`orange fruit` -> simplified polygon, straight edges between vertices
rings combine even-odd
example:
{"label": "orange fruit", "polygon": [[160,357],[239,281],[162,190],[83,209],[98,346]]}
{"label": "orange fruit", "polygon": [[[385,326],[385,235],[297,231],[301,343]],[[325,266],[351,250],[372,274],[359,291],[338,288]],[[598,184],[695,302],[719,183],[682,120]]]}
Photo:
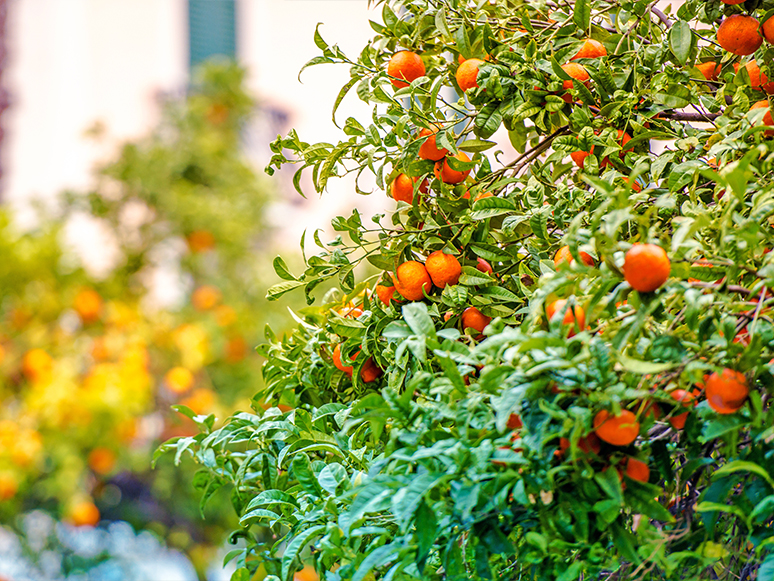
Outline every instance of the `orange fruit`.
{"label": "orange fruit", "polygon": [[94,527],[99,523],[100,517],[100,512],[94,504],[93,502],[86,500],[74,504],[70,509],[68,515],[68,519],[74,526],[89,526]]}
{"label": "orange fruit", "polygon": [[[351,378],[354,370],[352,366],[345,366],[341,359],[341,345],[337,344],[334,349],[332,355],[332,359],[335,367],[346,374]],[[351,359],[355,359],[356,355],[351,357]]]}
{"label": "orange fruit", "polygon": [[645,483],[649,482],[650,475],[650,471],[647,464],[633,457],[629,457],[626,463],[625,474],[630,478]]}
{"label": "orange fruit", "polygon": [[47,352],[40,348],[36,348],[26,352],[22,360],[22,370],[27,379],[34,382],[38,382],[45,381],[51,378],[53,367],[53,360]]}
{"label": "orange fruit", "polygon": [[109,474],[115,466],[116,460],[116,453],[109,449],[102,447],[92,449],[88,456],[88,465],[95,473],[103,475]]}
{"label": "orange fruit", "polygon": [[493,194],[490,192],[485,192],[477,194],[473,200],[474,204],[477,201],[490,197],[493,197]]}
{"label": "orange fruit", "polygon": [[639,193],[642,189],[642,187],[636,180],[632,182],[628,177],[622,177],[624,178],[620,178],[627,184],[631,184],[631,189],[635,192]]}
{"label": "orange fruit", "polygon": [[375,292],[384,305],[389,306],[390,302],[393,298],[396,290],[394,286],[376,285]]}
{"label": "orange fruit", "polygon": [[215,239],[212,233],[204,230],[197,230],[190,233],[186,236],[186,241],[191,252],[196,253],[202,253],[211,250],[215,247]]}
{"label": "orange fruit", "polygon": [[313,567],[309,565],[305,565],[303,569],[295,573],[293,581],[318,581],[319,578]]}
{"label": "orange fruit", "polygon": [[702,74],[707,80],[718,80],[721,70],[721,66],[716,63],[716,61],[708,61],[708,62],[697,64],[696,67]]}
{"label": "orange fruit", "polygon": [[622,409],[620,415],[616,416],[611,416],[607,410],[602,410],[594,416],[593,425],[597,436],[602,440],[610,444],[618,446],[625,446],[630,444],[638,437],[640,426],[636,420],[636,416],[630,411]]}
{"label": "orange fruit", "polygon": [[399,265],[393,278],[395,288],[399,294],[408,300],[415,301],[423,299],[425,294],[430,292],[432,288],[432,282],[430,276],[425,267],[422,263],[415,261],[408,261]]}
{"label": "orange fruit", "polygon": [[484,273],[489,274],[493,274],[493,269],[491,265],[484,259],[479,257],[477,260],[476,269]]}
{"label": "orange fruit", "polygon": [[[567,337],[571,337],[575,335],[575,323],[577,322],[578,329],[583,330],[585,327],[585,312],[580,306],[576,306],[567,310],[561,323],[571,326]],[[555,315],[564,309],[567,301],[563,299],[559,299],[549,304],[546,308],[546,313],[549,320],[553,320]]]}
{"label": "orange fruit", "polygon": [[418,155],[422,159],[434,161],[440,160],[449,154],[449,151],[445,148],[439,149],[436,144],[436,134],[438,131],[438,127],[434,131],[425,128],[420,131],[419,136],[420,138],[427,137],[420,146]]}
{"label": "orange fruit", "polygon": [[400,173],[393,181],[390,186],[391,196],[397,201],[402,201],[412,205],[413,202],[414,182],[407,174]]}
{"label": "orange fruit", "polygon": [[[557,252],[554,258],[554,263],[556,267],[563,263],[571,264],[574,260],[569,247],[567,245],[560,248]],[[580,251],[579,255],[583,263],[589,266],[594,266],[595,262],[594,258],[586,252]]]}
{"label": "orange fruit", "polygon": [[383,373],[383,369],[380,369],[370,356],[364,363],[361,369],[360,374],[361,379],[365,383],[370,383],[374,381],[380,377]]}
{"label": "orange fruit", "polygon": [[[584,437],[578,439],[578,449],[585,454],[592,454],[596,455],[600,453],[601,449],[601,443],[599,438],[593,431]],[[560,440],[560,447],[558,451],[561,456],[571,447],[571,443],[569,439],[562,437]]]}
{"label": "orange fruit", "polygon": [[734,14],[724,19],[718,28],[716,38],[719,45],[725,50],[734,54],[742,56],[752,54],[761,46],[763,40],[758,30],[759,22],[755,17],[739,14]]}
{"label": "orange fruit", "polygon": [[[592,154],[594,150],[593,144],[588,152],[580,151],[573,152],[569,155],[573,161],[578,167],[583,168],[585,160],[588,155]],[[624,150],[623,147],[631,140],[631,136],[627,133],[619,129],[617,133],[617,137],[622,149],[619,156],[622,160],[626,153],[633,150],[632,149]],[[604,157],[599,164],[600,168],[613,166],[608,157]]]}
{"label": "orange fruit", "polygon": [[478,87],[477,78],[479,66],[485,62],[479,59],[472,58],[466,60],[460,64],[456,72],[456,81],[463,93],[474,87]]}
{"label": "orange fruit", "polygon": [[95,361],[103,361],[107,360],[110,356],[110,351],[105,337],[95,337],[92,344],[91,355]]}
{"label": "orange fruit", "polygon": [[[590,77],[584,66],[580,65],[581,64],[571,62],[566,64],[561,67],[568,75],[574,79],[583,83],[588,88]],[[563,89],[570,90],[574,87],[574,81],[570,80],[565,80],[563,83]],[[562,98],[569,104],[572,100],[571,95],[565,94]]]}
{"label": "orange fruit", "polygon": [[239,334],[228,339],[224,349],[224,358],[227,363],[234,364],[243,360],[247,355],[249,347],[245,339]]}
{"label": "orange fruit", "polygon": [[[772,117],[770,106],[768,100],[763,100],[755,103],[750,109],[750,111],[761,108],[766,108],[767,110],[762,119],[763,124],[771,126],[774,126],[774,121]],[[770,137],[774,136],[774,130],[768,130],[763,132],[765,137]]]}
{"label": "orange fruit", "polygon": [[743,3],[746,0],[721,0],[723,4],[728,5],[735,5]]}
{"label": "orange fruit", "polygon": [[74,300],[73,307],[85,325],[86,324],[92,323],[99,319],[102,309],[102,299],[100,295],[92,289],[83,289],[79,291]]}
{"label": "orange fruit", "polygon": [[236,311],[231,307],[227,305],[219,305],[214,312],[217,325],[223,327],[227,327],[237,322],[238,318]]}
{"label": "orange fruit", "polygon": [[200,388],[193,391],[190,396],[180,401],[180,404],[190,408],[195,414],[203,414],[209,412],[215,404],[215,394],[210,389],[204,388]]}
{"label": "orange fruit", "polygon": [[604,46],[599,41],[592,39],[586,39],[582,47],[570,60],[575,60],[583,58],[597,58],[607,56],[607,52]]}
{"label": "orange fruit", "polygon": [[761,28],[763,35],[767,42],[774,43],[774,15],[764,22]]}
{"label": "orange fruit", "polygon": [[523,428],[523,422],[518,414],[513,413],[509,415],[509,417],[506,426],[509,430],[517,430]]}
{"label": "orange fruit", "polygon": [[[682,389],[678,389],[669,393],[670,397],[679,403],[682,403],[682,407],[691,407],[695,406],[697,402],[694,401],[696,396],[695,394]],[[668,419],[674,429],[683,429],[685,425],[689,412],[682,412],[684,413],[674,415]]]}
{"label": "orange fruit", "polygon": [[213,286],[209,285],[203,285],[194,290],[191,299],[192,304],[196,310],[203,311],[207,311],[213,309],[220,301],[222,297],[220,290]]}
{"label": "orange fruit", "polygon": [[167,387],[176,394],[184,393],[190,390],[194,383],[194,377],[191,371],[186,368],[178,366],[171,369],[164,375],[164,381]]}
{"label": "orange fruit", "polygon": [[468,307],[463,312],[461,317],[462,327],[463,329],[472,328],[482,334],[487,325],[491,322],[492,318],[482,314],[476,307]]}
{"label": "orange fruit", "polygon": [[654,244],[634,244],[626,253],[623,267],[624,277],[631,287],[640,292],[653,292],[664,284],[669,277],[670,269],[670,261],[665,251],[660,247]]}
{"label": "orange fruit", "polygon": [[0,501],[7,501],[14,497],[18,491],[18,482],[15,477],[8,473],[0,473]]}
{"label": "orange fruit", "polygon": [[[763,91],[769,94],[774,93],[774,81],[770,81],[766,74],[761,72],[760,68],[755,58],[744,65],[751,83],[752,88],[756,90]],[[739,68],[739,63],[735,63],[734,68],[735,72],[738,72]]]}
{"label": "orange fruit", "polygon": [[425,75],[426,73],[425,67],[420,57],[416,53],[409,51],[399,51],[392,56],[388,62],[387,71],[388,75],[395,78],[391,79],[392,84],[397,88],[402,88],[406,87],[414,80]]}
{"label": "orange fruit", "polygon": [[744,404],[749,394],[749,390],[745,376],[741,373],[725,367],[722,372],[710,374],[705,380],[705,393],[709,406],[718,413],[723,414],[729,414],[734,413],[740,409]]}
{"label": "orange fruit", "polygon": [[441,250],[432,253],[428,256],[425,262],[425,267],[432,281],[433,285],[441,289],[445,288],[447,284],[454,285],[458,283],[461,273],[461,265],[456,257]]}
{"label": "orange fruit", "polygon": [[[463,171],[452,170],[445,159],[435,163],[434,173],[436,178],[447,184],[457,184],[463,182],[471,172],[470,169]],[[464,162],[469,162],[470,158],[465,153],[460,151],[453,157]]]}

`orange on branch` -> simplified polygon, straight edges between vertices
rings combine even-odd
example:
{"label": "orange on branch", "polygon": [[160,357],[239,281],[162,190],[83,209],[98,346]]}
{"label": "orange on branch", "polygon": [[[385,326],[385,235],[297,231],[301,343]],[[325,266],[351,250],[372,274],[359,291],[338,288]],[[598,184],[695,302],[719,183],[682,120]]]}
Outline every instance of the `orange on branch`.
{"label": "orange on branch", "polygon": [[489,262],[482,258],[478,257],[477,260],[476,269],[483,273],[489,274],[493,274],[493,268]]}
{"label": "orange on branch", "polygon": [[597,58],[607,56],[607,52],[604,46],[598,41],[590,38],[586,40],[581,48],[570,60],[575,60],[585,58]]}
{"label": "orange on branch", "polygon": [[631,444],[637,437],[639,433],[640,425],[637,421],[635,414],[627,410],[621,410],[620,416],[612,416],[608,410],[602,410],[595,415],[593,422],[594,429],[598,437],[602,440],[610,444],[618,446],[625,446]]}
{"label": "orange on branch", "polygon": [[[577,63],[572,62],[561,66],[562,69],[572,78],[582,83],[588,88],[590,85],[590,76],[585,68],[581,65]],[[563,80],[563,89],[569,91],[574,87],[574,80]],[[568,103],[572,102],[572,97],[568,94],[566,94],[562,98]]]}
{"label": "orange on branch", "polygon": [[361,378],[364,383],[370,383],[377,380],[381,376],[383,375],[383,370],[375,363],[370,356],[364,363],[361,369],[360,374]]}
{"label": "orange on branch", "polygon": [[[772,117],[769,101],[767,100],[763,100],[757,102],[751,106],[750,111],[761,108],[765,108],[767,110],[762,119],[762,124],[770,126],[774,126],[774,121]],[[770,137],[774,136],[774,130],[768,130],[763,132],[765,137]]]}
{"label": "orange on branch", "polygon": [[466,60],[459,65],[455,75],[456,81],[463,93],[474,87],[478,87],[477,78],[479,67],[484,61],[474,58]]}
{"label": "orange on branch", "polygon": [[[575,336],[575,323],[581,331],[585,328],[585,311],[579,306],[567,309],[561,324],[570,326],[568,337]],[[549,320],[553,320],[556,314],[562,311],[567,303],[565,299],[559,299],[549,304],[546,308],[546,313]]]}
{"label": "orange on branch", "polygon": [[774,15],[764,22],[761,28],[764,37],[767,42],[774,44]]}
{"label": "orange on branch", "polygon": [[408,300],[415,301],[423,299],[426,293],[429,293],[432,288],[432,280],[424,264],[416,261],[408,261],[399,265],[393,278],[395,288],[399,294]]}
{"label": "orange on branch", "polygon": [[393,298],[396,291],[395,286],[376,285],[375,292],[384,305],[389,306],[390,302]]}
{"label": "orange on branch", "polygon": [[407,174],[400,173],[393,181],[390,186],[391,196],[397,201],[402,201],[411,204],[413,203],[414,181]]}
{"label": "orange on branch", "polygon": [[[766,74],[761,72],[760,68],[755,58],[744,65],[751,83],[752,88],[770,94],[774,93],[774,81],[770,81]],[[735,63],[734,68],[735,72],[739,72],[739,63]]]}
{"label": "orange on branch", "polygon": [[[446,184],[457,184],[463,182],[471,172],[471,170],[458,171],[451,168],[445,158],[435,164],[434,173],[436,177]],[[469,162],[470,158],[463,152],[461,151],[452,157],[464,162]]]}
{"label": "orange on branch", "polygon": [[[341,357],[341,345],[337,344],[334,348],[332,355],[332,359],[335,367],[346,374],[351,378],[354,370],[353,366],[347,366],[343,364]],[[356,355],[351,357],[351,359],[355,359]]]}
{"label": "orange on branch", "polygon": [[461,320],[463,329],[472,328],[482,334],[486,327],[491,321],[492,319],[482,313],[475,307],[468,307],[462,312]]}
{"label": "orange on branch", "polygon": [[718,80],[721,70],[721,66],[714,61],[708,61],[708,62],[697,64],[696,67],[707,80]]}
{"label": "orange on branch", "polygon": [[623,267],[624,277],[631,287],[640,292],[653,292],[664,284],[668,279],[671,267],[669,259],[665,251],[660,247],[654,244],[634,244],[626,253]]}
{"label": "orange on branch", "polygon": [[644,462],[630,456],[626,462],[625,475],[634,480],[645,483],[649,482],[650,472],[648,465]]}
{"label": "orange on branch", "polygon": [[[677,402],[682,404],[683,407],[694,407],[697,403],[695,400],[696,394],[687,391],[682,389],[678,389],[669,393],[670,397]],[[676,414],[669,418],[670,423],[674,429],[683,429],[685,425],[689,412],[686,411],[679,414]]]}
{"label": "orange on branch", "polygon": [[745,376],[741,373],[725,367],[720,373],[714,372],[705,379],[704,386],[706,399],[710,407],[718,413],[723,414],[735,413],[743,406],[749,395],[749,388]]}
{"label": "orange on branch", "polygon": [[425,128],[420,131],[419,136],[420,138],[427,137],[420,146],[418,155],[422,159],[434,161],[440,160],[447,156],[450,152],[445,148],[438,148],[436,144],[436,135],[439,129],[437,128],[433,131],[429,129]]}
{"label": "orange on branch", "polygon": [[742,56],[753,54],[761,45],[763,40],[758,30],[759,26],[759,21],[755,18],[751,16],[738,14],[734,14],[724,19],[717,30],[716,39],[719,45],[725,50],[734,54]]}
{"label": "orange on branch", "polygon": [[425,67],[420,56],[414,52],[408,51],[399,51],[390,58],[387,68],[388,75],[396,78],[391,79],[392,84],[397,88],[403,88],[408,86],[412,81],[425,75],[426,73]]}
{"label": "orange on branch", "polygon": [[[554,263],[557,268],[561,263],[571,264],[574,262],[569,246],[567,245],[560,248],[557,252],[554,258]],[[579,255],[583,263],[588,266],[594,266],[595,262],[594,258],[586,252],[580,251]]]}
{"label": "orange on branch", "polygon": [[428,256],[425,262],[425,267],[432,280],[433,285],[441,289],[445,288],[447,285],[457,285],[461,274],[461,265],[456,257],[440,250],[432,253]]}

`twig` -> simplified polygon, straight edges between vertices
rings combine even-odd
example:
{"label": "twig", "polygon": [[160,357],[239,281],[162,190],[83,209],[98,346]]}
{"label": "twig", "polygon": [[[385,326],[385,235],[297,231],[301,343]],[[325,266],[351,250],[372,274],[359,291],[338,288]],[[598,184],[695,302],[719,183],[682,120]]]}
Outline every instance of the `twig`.
{"label": "twig", "polygon": [[659,9],[654,6],[650,6],[650,11],[658,17],[667,29],[671,28],[672,24],[668,17]]}

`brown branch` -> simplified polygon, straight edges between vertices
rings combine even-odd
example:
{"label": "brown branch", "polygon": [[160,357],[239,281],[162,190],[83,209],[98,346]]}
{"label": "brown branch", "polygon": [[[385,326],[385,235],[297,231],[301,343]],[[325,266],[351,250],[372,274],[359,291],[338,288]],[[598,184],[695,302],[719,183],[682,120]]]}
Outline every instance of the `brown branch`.
{"label": "brown branch", "polygon": [[679,121],[702,121],[711,122],[721,116],[721,113],[704,113],[696,112],[698,113],[677,111],[668,111],[659,113],[656,118],[661,117]]}
{"label": "brown branch", "polygon": [[668,17],[659,9],[654,6],[650,7],[651,12],[657,16],[665,26],[667,29],[671,28],[672,24]]}

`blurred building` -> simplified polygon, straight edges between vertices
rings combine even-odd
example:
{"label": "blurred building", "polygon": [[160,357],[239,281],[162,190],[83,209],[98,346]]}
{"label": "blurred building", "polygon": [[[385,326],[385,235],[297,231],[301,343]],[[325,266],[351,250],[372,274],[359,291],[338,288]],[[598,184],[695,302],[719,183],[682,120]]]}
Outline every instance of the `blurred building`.
{"label": "blurred building", "polygon": [[[294,126],[306,141],[336,141],[342,134],[331,124],[331,108],[339,89],[350,78],[346,67],[324,65],[307,70],[299,84],[298,72],[306,61],[319,54],[312,37],[318,21],[324,37],[354,57],[373,34],[367,20],[379,17],[370,13],[364,0],[0,0],[0,25],[5,14],[5,34],[0,35],[8,57],[3,61],[0,45],[0,82],[7,93],[10,106],[0,119],[5,134],[0,144],[0,164],[4,169],[0,190],[3,200],[16,203],[34,198],[48,198],[65,189],[88,190],[94,165],[114,155],[118,143],[144,134],[157,123],[160,97],[185,92],[192,66],[214,54],[234,55],[249,69],[251,90],[259,97],[261,116],[244,138],[259,171],[269,158],[268,141]],[[331,185],[332,194],[323,205],[314,195],[300,208],[291,193],[273,212],[282,225],[294,224],[288,234],[294,244],[303,227],[324,227],[328,222],[321,217],[345,211],[352,203],[352,184],[343,180]],[[354,96],[346,102],[347,115],[369,113]],[[96,126],[107,136],[98,142],[85,135]],[[0,109],[4,102],[0,91]]]}

